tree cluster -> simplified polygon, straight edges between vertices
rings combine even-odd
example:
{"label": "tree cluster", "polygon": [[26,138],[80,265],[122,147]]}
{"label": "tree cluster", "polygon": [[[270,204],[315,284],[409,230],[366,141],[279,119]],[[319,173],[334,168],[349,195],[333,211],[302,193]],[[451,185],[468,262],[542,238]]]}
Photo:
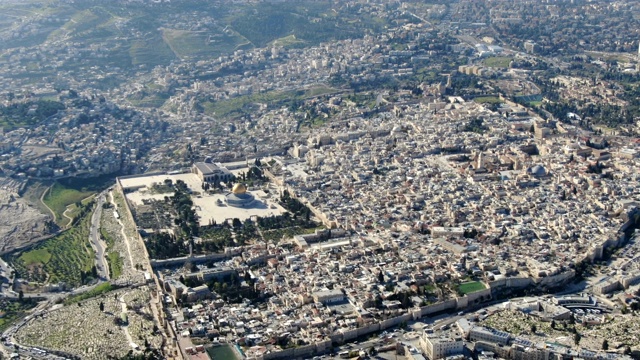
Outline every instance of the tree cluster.
{"label": "tree cluster", "polygon": [[178,256],[183,256],[188,254],[189,250],[184,241],[177,238],[173,235],[167,233],[157,232],[159,233],[154,233],[145,239],[145,244],[149,253],[150,258],[155,259],[165,259]]}
{"label": "tree cluster", "polygon": [[481,134],[488,130],[488,128],[483,124],[483,120],[480,118],[477,118],[473,119],[467,124],[463,127],[462,131],[467,132],[474,132],[480,134]]}
{"label": "tree cluster", "polygon": [[283,207],[291,212],[296,216],[301,216],[308,220],[310,218],[311,210],[305,205],[297,199],[290,196],[289,190],[285,190],[282,194],[280,198],[280,202]]}
{"label": "tree cluster", "polygon": [[181,229],[185,237],[189,239],[194,236],[198,236],[199,226],[197,214],[193,208],[193,202],[190,196],[190,192],[186,184],[181,180],[177,180],[174,186],[175,190],[174,194],[170,199],[172,205],[177,214],[175,221],[175,225]]}
{"label": "tree cluster", "polygon": [[4,106],[0,106],[0,125],[4,125],[9,130],[14,127],[25,126],[32,126],[41,123],[49,117],[56,114],[60,110],[66,109],[65,108],[64,104],[56,101],[42,100],[37,101],[30,101],[12,104]]}

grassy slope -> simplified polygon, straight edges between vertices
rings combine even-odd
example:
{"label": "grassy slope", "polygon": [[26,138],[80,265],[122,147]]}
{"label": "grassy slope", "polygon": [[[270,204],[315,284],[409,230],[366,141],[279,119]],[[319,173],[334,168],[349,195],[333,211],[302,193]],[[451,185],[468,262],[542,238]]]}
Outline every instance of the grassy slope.
{"label": "grassy slope", "polygon": [[43,199],[44,203],[56,214],[57,220],[59,225],[67,225],[68,220],[62,215],[69,205],[71,205],[81,201],[94,193],[91,191],[84,191],[66,187],[59,183],[55,183]]}
{"label": "grassy slope", "polygon": [[49,275],[48,283],[65,282],[74,286],[79,286],[81,281],[80,271],[89,272],[93,265],[94,252],[89,244],[89,229],[91,213],[88,213],[77,226],[41,243],[34,249],[24,252],[12,260],[20,277],[37,281],[44,281],[44,274],[37,275],[35,268],[39,273],[41,271]]}
{"label": "grassy slope", "polygon": [[64,302],[67,305],[79,302],[88,299],[95,297],[102,294],[103,294],[116,289],[109,282],[105,282],[88,291],[84,293],[67,298]]}
{"label": "grassy slope", "polygon": [[112,251],[107,254],[107,260],[109,265],[110,277],[112,279],[116,279],[121,276],[123,264],[123,260],[120,255],[117,251]]}
{"label": "grassy slope", "polygon": [[[123,260],[119,253],[119,252],[113,250],[115,240],[104,228],[100,228],[100,233],[107,246],[106,250],[107,254],[106,259],[108,263],[110,274],[110,279],[117,279],[121,275],[124,264]],[[102,210],[105,211],[112,211],[112,209]]]}

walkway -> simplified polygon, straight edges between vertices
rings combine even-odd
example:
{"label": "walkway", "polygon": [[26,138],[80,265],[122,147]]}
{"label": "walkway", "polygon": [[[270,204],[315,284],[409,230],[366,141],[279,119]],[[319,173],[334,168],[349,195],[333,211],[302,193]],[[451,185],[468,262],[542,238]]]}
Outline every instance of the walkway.
{"label": "walkway", "polygon": [[40,198],[40,202],[47,208],[53,217],[53,221],[56,222],[57,222],[57,217],[55,213],[43,200],[46,194],[50,191],[53,186],[54,185],[51,185],[43,192]]}
{"label": "walkway", "polygon": [[89,240],[95,252],[96,258],[95,260],[99,276],[104,280],[109,280],[109,265],[106,259],[107,255],[106,250],[107,246],[101,239],[100,231],[102,208],[105,200],[102,194],[98,196],[94,211],[91,218]]}
{"label": "walkway", "polygon": [[[129,240],[125,232],[124,224],[122,222],[118,217],[117,221],[120,226],[121,234],[124,240],[126,246],[129,259],[131,266],[132,269],[137,270],[135,267],[132,256]],[[110,199],[110,203],[114,205],[114,207],[118,213],[121,213],[118,208],[118,204],[114,201],[113,193],[111,190],[109,193]]]}
{"label": "walkway", "polygon": [[[123,325],[122,328],[127,339],[132,349],[136,350],[137,344],[134,343],[132,338],[128,330],[128,323],[127,325]],[[124,297],[121,296],[119,299],[120,303],[121,303],[122,313],[126,314],[127,312],[127,306],[125,300],[124,302]]]}

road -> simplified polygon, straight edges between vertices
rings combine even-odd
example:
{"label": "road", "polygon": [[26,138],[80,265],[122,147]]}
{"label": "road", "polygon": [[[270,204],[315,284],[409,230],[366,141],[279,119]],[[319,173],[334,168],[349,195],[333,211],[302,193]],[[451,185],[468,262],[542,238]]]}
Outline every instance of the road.
{"label": "road", "polygon": [[431,23],[422,17],[419,16],[412,12],[408,11],[406,11],[406,13],[412,16],[421,21],[429,26],[431,26]]}
{"label": "road", "polygon": [[109,273],[108,264],[105,257],[106,245],[101,239],[100,232],[99,232],[102,207],[105,202],[104,194],[100,194],[97,198],[96,208],[93,214],[92,214],[90,230],[90,238],[89,238],[91,245],[95,252],[96,256],[95,261],[98,275],[101,280],[109,280]]}
{"label": "road", "polygon": [[55,222],[57,221],[57,217],[54,211],[44,202],[44,198],[48,191],[50,191],[53,185],[51,185],[41,194],[40,198],[40,202],[41,202],[43,206],[47,208],[51,214],[53,218],[54,223]]}

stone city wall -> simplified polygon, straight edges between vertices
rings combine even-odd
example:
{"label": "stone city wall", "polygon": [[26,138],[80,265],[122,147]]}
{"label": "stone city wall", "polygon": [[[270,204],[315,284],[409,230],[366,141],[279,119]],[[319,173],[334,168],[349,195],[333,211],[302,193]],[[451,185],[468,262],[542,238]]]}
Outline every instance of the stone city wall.
{"label": "stone city wall", "polygon": [[560,285],[567,282],[575,277],[575,271],[571,269],[570,270],[551,276],[541,278],[537,279],[536,284],[539,285],[553,287]]}
{"label": "stone city wall", "polygon": [[381,321],[380,324],[380,330],[388,329],[389,328],[400,325],[401,323],[405,323],[412,320],[412,313],[408,313],[403,315],[389,319]]}
{"label": "stone city wall", "polygon": [[482,302],[490,300],[492,295],[491,292],[491,288],[486,289],[471,293],[457,299],[456,304],[456,308],[458,310],[467,308],[469,306],[476,305]]}
{"label": "stone city wall", "polygon": [[524,288],[533,284],[532,279],[527,277],[508,277],[503,279],[493,281],[488,283],[489,287],[493,290],[498,290],[502,288],[515,288],[517,289]]}
{"label": "stone city wall", "polygon": [[425,306],[420,308],[420,316],[418,317],[423,317],[431,314],[440,312],[442,311],[455,309],[457,305],[457,301],[454,299],[436,303],[431,305]]}

